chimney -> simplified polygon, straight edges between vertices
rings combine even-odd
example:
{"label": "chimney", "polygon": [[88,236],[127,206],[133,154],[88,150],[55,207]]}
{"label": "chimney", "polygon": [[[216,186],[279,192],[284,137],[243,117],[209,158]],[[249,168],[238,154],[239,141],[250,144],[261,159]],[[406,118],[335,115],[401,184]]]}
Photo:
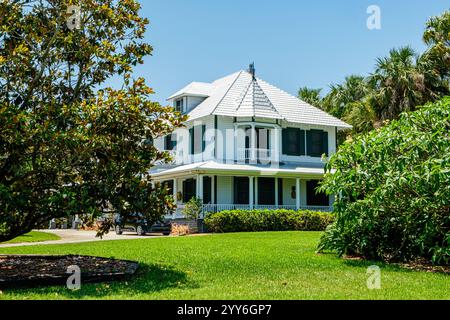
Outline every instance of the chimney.
{"label": "chimney", "polygon": [[249,67],[248,71],[252,76],[254,81],[256,79],[255,74],[255,69],[254,62],[250,64]]}

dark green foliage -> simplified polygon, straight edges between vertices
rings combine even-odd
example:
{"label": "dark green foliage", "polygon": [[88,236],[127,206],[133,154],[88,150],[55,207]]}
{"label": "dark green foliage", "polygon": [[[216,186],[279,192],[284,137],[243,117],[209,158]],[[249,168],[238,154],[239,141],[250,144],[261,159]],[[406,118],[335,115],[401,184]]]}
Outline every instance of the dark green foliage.
{"label": "dark green foliage", "polygon": [[[122,1],[48,1],[0,1],[0,241],[6,241],[47,224],[49,220],[79,214],[84,222],[90,222],[105,214],[116,213],[126,218],[130,213],[141,212],[150,221],[158,220],[164,213],[173,208],[172,198],[160,184],[151,185],[149,171],[155,164],[170,160],[169,154],[158,151],[151,142],[156,138],[169,134],[187,119],[169,107],[165,107],[150,100],[152,89],[146,85],[144,80],[131,78],[135,67],[143,63],[145,57],[151,54],[153,48],[143,40],[148,20],[140,16],[140,5],[136,0]],[[65,13],[69,4],[81,4],[81,29],[68,30]],[[104,82],[114,76],[123,83],[117,91],[107,87]],[[111,218],[103,224],[99,234],[107,232],[112,223]]]}
{"label": "dark green foliage", "polygon": [[327,165],[327,174],[321,188],[329,194],[339,194],[335,206],[336,221],[327,231],[320,244],[319,250],[333,250],[339,254],[359,255],[369,259],[380,259],[392,261],[407,261],[419,258],[424,258],[437,264],[450,264],[450,256],[450,97],[446,97],[442,101],[424,106],[415,112],[402,114],[399,120],[393,121],[381,129],[356,137],[354,141],[343,144],[338,152],[332,156]]}
{"label": "dark green foliage", "polygon": [[298,211],[281,209],[279,210],[232,210],[209,214],[204,221],[207,228],[210,232],[220,233],[237,232],[283,231],[323,231],[333,220],[333,215],[328,213],[309,211]]}

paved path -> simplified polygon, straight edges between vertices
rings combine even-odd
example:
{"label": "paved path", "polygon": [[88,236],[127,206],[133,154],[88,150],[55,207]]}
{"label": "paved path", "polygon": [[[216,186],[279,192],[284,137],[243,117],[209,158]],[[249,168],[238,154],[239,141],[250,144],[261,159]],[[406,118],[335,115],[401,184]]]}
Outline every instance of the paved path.
{"label": "paved path", "polygon": [[98,238],[95,231],[81,231],[69,229],[65,230],[40,230],[38,231],[52,233],[58,235],[61,239],[57,240],[38,242],[13,243],[9,244],[0,244],[0,248],[23,246],[43,245],[52,244],[60,244],[79,243],[97,241],[119,240],[138,239],[149,239],[153,238],[168,237],[158,234],[156,235],[138,236],[132,233],[120,235],[116,235],[113,231],[104,236],[103,235],[103,239]]}

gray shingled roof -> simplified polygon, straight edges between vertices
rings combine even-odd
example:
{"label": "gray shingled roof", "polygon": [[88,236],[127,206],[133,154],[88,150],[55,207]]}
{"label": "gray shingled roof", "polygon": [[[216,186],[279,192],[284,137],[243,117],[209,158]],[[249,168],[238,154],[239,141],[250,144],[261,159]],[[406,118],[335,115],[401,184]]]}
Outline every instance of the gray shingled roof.
{"label": "gray shingled roof", "polygon": [[[189,120],[193,120],[210,115],[217,115],[237,117],[258,117],[278,119],[282,119],[292,123],[296,123],[316,125],[333,126],[342,129],[351,128],[351,126],[342,121],[282,90],[277,88],[258,78],[254,79],[252,75],[246,71],[241,71],[217,80],[210,84],[208,92],[202,92],[207,98],[195,108],[188,113]],[[202,86],[203,90],[209,86]],[[182,88],[177,94],[183,91]]]}

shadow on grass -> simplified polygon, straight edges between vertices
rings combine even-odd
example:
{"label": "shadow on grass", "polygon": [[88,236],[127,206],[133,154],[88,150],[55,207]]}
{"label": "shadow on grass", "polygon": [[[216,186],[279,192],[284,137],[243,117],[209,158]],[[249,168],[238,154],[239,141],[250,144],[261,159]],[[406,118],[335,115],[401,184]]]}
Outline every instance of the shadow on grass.
{"label": "shadow on grass", "polygon": [[44,295],[51,300],[53,294],[56,299],[64,298],[69,299],[82,299],[103,298],[116,295],[123,299],[133,299],[133,296],[143,293],[147,294],[173,288],[196,288],[199,286],[194,282],[189,280],[186,273],[178,270],[173,267],[165,265],[152,265],[140,264],[139,268],[135,275],[124,280],[99,283],[87,283],[83,284],[83,279],[81,279],[81,289],[77,291],[72,291],[63,286],[45,287],[30,289],[24,289],[12,290],[6,293],[26,295]]}

